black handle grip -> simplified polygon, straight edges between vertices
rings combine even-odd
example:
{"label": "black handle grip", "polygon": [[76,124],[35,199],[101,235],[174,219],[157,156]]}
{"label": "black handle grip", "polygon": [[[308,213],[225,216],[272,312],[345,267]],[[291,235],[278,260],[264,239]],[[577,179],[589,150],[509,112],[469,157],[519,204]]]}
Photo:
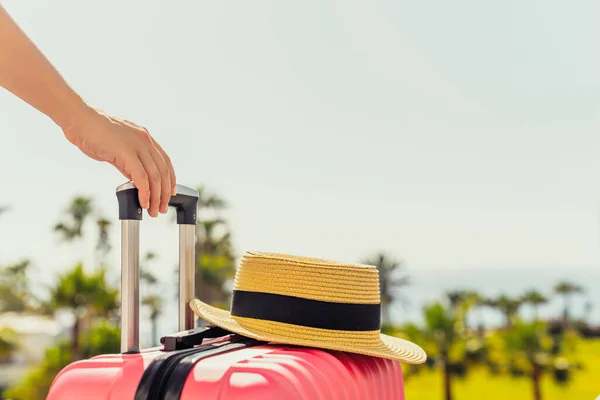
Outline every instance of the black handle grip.
{"label": "black handle grip", "polygon": [[[197,191],[182,185],[176,185],[177,190],[176,195],[172,196],[169,202],[169,206],[174,207],[177,212],[177,224],[181,224],[196,225],[196,213],[199,194]],[[138,190],[133,182],[128,182],[118,187],[116,193],[119,205],[119,220],[142,220],[142,209],[139,202],[138,194]]]}

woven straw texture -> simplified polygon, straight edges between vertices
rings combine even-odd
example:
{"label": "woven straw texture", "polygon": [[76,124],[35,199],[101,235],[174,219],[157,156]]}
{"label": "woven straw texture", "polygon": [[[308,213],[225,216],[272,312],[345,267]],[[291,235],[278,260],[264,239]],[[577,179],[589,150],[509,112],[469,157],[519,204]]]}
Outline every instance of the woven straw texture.
{"label": "woven straw texture", "polygon": [[[333,261],[275,253],[255,252],[245,252],[236,274],[234,285],[235,290],[278,294],[315,300],[342,303],[376,304],[380,302],[378,270],[372,266],[340,263]],[[213,307],[198,300],[194,300],[189,304],[195,314],[215,325],[236,333],[249,337],[269,342],[305,346],[342,351],[398,360],[416,365],[426,361],[426,354],[419,346],[406,340],[385,335],[377,331],[344,331],[314,328],[271,321],[230,316],[230,312]]]}

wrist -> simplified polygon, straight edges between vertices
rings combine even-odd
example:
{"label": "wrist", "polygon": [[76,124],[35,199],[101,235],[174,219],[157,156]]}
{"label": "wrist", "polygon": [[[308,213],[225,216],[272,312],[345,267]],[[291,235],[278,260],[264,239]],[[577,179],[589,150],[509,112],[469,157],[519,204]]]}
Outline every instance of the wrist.
{"label": "wrist", "polygon": [[90,114],[91,108],[84,99],[74,92],[71,92],[60,100],[56,102],[56,109],[58,110],[49,117],[64,131],[68,130],[80,124]]}

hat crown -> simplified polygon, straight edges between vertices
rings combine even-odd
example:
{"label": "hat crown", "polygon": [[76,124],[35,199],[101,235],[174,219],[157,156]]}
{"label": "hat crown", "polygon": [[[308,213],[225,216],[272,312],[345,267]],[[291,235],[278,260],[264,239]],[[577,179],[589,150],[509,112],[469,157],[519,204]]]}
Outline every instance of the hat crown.
{"label": "hat crown", "polygon": [[235,277],[234,286],[235,291],[257,292],[296,297],[326,302],[360,304],[380,304],[380,298],[379,274],[374,266],[341,263],[327,260],[273,253],[255,252],[246,252],[243,256]]}

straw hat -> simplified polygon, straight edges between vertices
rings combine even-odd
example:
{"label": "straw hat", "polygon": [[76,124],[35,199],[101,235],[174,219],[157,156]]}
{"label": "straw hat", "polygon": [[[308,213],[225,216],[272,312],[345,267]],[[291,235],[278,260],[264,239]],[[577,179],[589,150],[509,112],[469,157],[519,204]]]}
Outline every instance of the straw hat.
{"label": "straw hat", "polygon": [[193,300],[190,305],[195,314],[217,326],[244,336],[264,341],[342,351],[398,360],[412,364],[424,363],[427,355],[420,347],[409,341],[381,334],[380,329],[380,291],[378,270],[372,266],[347,264],[312,258],[261,252],[246,252],[237,271],[232,295],[231,312],[213,307],[198,300]]}

